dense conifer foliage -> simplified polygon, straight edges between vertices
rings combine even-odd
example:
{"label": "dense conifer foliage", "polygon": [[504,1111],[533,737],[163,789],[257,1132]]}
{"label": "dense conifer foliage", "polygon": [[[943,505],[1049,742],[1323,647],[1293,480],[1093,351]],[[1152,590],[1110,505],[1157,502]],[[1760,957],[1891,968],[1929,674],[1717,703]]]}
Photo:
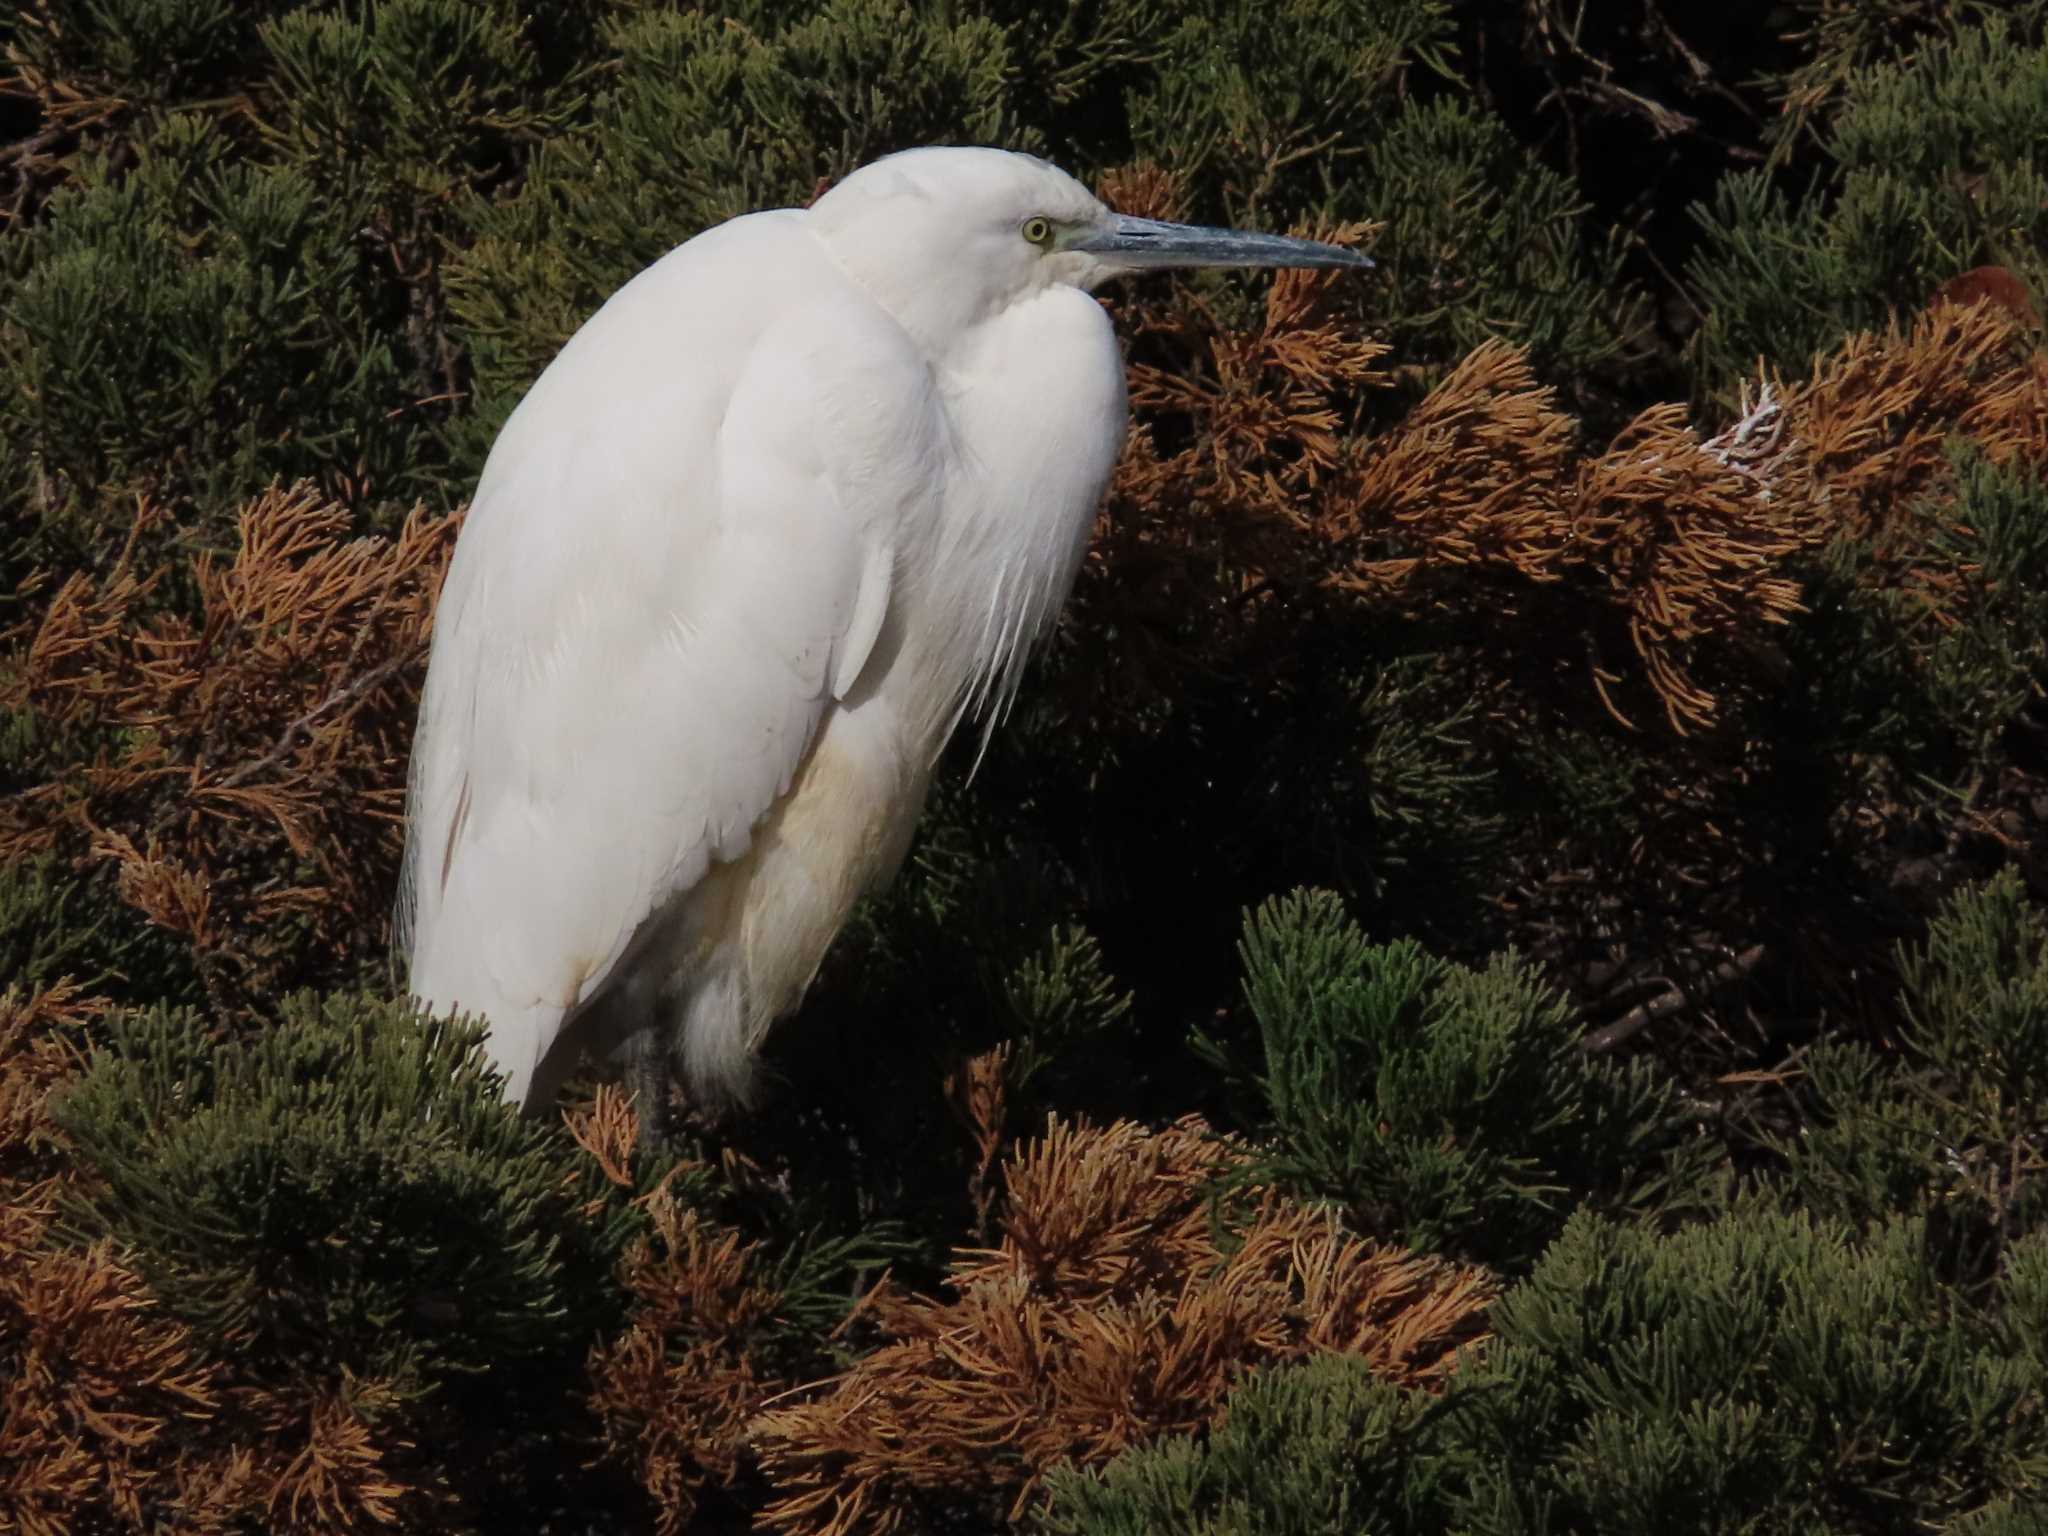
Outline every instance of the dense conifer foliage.
{"label": "dense conifer foliage", "polygon": [[[1455,6],[1411,0],[731,4],[29,0],[0,19],[0,1529],[30,1532],[1201,1532],[2032,1532],[2048,1527],[2048,668],[2048,10],[2036,3]],[[861,909],[771,1053],[760,1111],[644,1144],[639,1107],[593,1076],[532,1122],[500,1104],[471,1021],[418,1018],[388,954],[405,768],[436,592],[484,453],[520,393],[606,293],[680,240],[745,209],[805,203],[868,158],[922,142],[987,142],[1052,156],[1129,213],[1281,228],[1362,244],[1376,272],[1157,280],[1105,296],[1129,355],[1134,427],[1068,615],[1002,728],[945,764],[903,878]]]}

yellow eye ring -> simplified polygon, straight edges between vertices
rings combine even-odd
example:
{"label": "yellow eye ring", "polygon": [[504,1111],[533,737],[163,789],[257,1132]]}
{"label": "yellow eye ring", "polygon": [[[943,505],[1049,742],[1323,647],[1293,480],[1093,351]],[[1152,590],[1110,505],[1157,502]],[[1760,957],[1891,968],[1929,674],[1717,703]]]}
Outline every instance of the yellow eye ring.
{"label": "yellow eye ring", "polygon": [[1035,216],[1026,220],[1021,227],[1021,234],[1027,242],[1036,246],[1049,246],[1053,237],[1053,226],[1047,218],[1040,216]]}

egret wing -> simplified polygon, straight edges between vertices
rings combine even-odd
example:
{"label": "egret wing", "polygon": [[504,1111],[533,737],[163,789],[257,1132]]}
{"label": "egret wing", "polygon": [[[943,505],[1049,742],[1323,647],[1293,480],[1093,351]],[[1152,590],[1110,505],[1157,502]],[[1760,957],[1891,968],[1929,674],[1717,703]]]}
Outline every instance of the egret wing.
{"label": "egret wing", "polygon": [[700,237],[631,283],[572,341],[508,423],[484,476],[443,592],[415,752],[408,858],[413,990],[431,1005],[483,1012],[517,1098],[575,1007],[603,987],[642,924],[722,861],[736,859],[796,775],[830,705],[857,682],[887,615],[897,529],[927,488],[940,422],[929,375],[906,335],[852,287],[787,218],[763,214]]}

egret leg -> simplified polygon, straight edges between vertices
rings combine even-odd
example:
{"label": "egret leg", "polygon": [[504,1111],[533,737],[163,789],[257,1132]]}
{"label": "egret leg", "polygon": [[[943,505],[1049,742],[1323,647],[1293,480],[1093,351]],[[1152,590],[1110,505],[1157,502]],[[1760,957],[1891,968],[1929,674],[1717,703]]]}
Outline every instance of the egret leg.
{"label": "egret leg", "polygon": [[665,1143],[668,1129],[668,1092],[670,1077],[669,1053],[658,1029],[644,1029],[632,1033],[620,1049],[625,1082],[638,1116],[638,1146],[643,1153],[653,1152]]}

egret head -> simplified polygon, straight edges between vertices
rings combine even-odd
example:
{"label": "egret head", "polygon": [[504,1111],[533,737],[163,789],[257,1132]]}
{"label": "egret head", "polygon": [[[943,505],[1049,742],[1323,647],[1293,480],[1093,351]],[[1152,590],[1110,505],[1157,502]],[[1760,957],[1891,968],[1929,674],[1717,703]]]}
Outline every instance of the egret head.
{"label": "egret head", "polygon": [[1370,268],[1370,258],[1339,247],[1281,236],[1145,220],[1112,212],[1071,176],[1037,157],[986,148],[936,147],[900,152],[864,166],[826,193],[807,215],[841,262],[904,323],[956,331],[1052,285],[1091,289],[1118,275],[1170,267]]}

